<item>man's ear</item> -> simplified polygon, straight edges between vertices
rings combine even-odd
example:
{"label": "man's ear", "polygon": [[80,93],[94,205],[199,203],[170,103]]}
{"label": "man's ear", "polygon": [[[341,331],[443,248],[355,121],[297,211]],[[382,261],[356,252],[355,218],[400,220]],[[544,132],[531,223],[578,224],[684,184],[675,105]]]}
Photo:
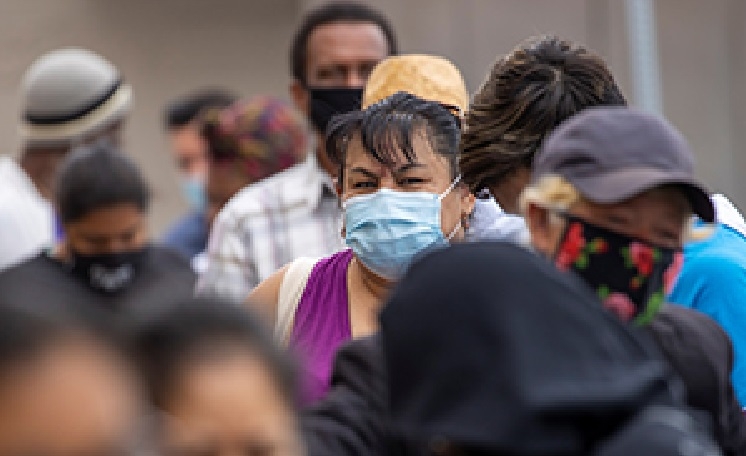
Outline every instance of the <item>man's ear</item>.
{"label": "man's ear", "polygon": [[309,116],[310,110],[310,95],[308,91],[302,82],[296,79],[295,78],[289,87],[289,91],[290,95],[293,100],[295,107],[307,117]]}

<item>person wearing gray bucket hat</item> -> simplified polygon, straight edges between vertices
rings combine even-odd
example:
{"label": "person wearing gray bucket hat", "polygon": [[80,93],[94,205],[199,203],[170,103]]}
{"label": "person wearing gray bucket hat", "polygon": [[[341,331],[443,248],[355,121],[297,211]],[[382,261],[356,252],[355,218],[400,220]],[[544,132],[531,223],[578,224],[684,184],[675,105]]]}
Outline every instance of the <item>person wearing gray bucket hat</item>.
{"label": "person wearing gray bucket hat", "polygon": [[520,203],[529,227],[533,247],[562,270],[580,277],[597,295],[605,308],[623,320],[650,332],[669,362],[687,386],[689,406],[710,413],[717,439],[726,454],[746,454],[746,422],[732,385],[733,351],[730,341],[721,327],[704,314],[664,302],[684,263],[682,249],[687,236],[703,234],[690,227],[691,214],[696,214],[706,222],[714,222],[715,212],[707,192],[695,177],[693,155],[683,136],[664,119],[633,109],[621,107],[589,108],[564,122],[547,138],[533,163],[531,183],[522,193]]}
{"label": "person wearing gray bucket hat", "polygon": [[26,147],[63,146],[84,142],[122,121],[130,109],[132,101],[132,88],[124,82],[118,69],[100,56],[88,50],[73,48],[65,48],[48,53],[33,63],[24,76],[21,88],[23,103],[20,133]]}
{"label": "person wearing gray bucket hat", "polygon": [[75,48],[53,50],[34,61],[23,76],[20,88],[22,110],[18,127],[22,145],[18,160],[8,157],[0,157],[0,176],[3,186],[0,190],[0,269],[17,263],[53,242],[55,235],[55,222],[51,202],[58,167],[65,156],[76,146],[97,141],[102,138],[117,141],[123,123],[131,108],[133,95],[131,87],[125,83],[119,70],[110,62],[91,51]]}

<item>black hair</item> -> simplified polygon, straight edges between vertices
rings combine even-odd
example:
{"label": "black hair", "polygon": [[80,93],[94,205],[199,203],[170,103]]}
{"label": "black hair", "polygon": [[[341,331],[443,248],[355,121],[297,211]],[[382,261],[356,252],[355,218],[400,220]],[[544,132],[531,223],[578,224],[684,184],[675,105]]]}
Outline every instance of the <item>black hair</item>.
{"label": "black hair", "polygon": [[306,14],[292,41],[290,56],[290,65],[293,78],[304,84],[307,82],[306,65],[307,61],[308,39],[315,29],[326,24],[343,22],[372,23],[379,27],[385,36],[388,46],[388,55],[396,55],[398,51],[398,46],[395,34],[390,23],[381,13],[362,4],[353,2],[332,2],[313,10]]}
{"label": "black hair", "polygon": [[235,303],[214,298],[202,297],[175,303],[160,311],[133,319],[130,329],[130,348],[146,382],[152,404],[162,409],[166,409],[174,391],[174,387],[183,368],[203,354],[216,356],[210,349],[221,348],[228,344],[237,346],[258,357],[271,374],[288,404],[294,408],[297,402],[294,366],[279,347],[275,345],[271,335],[257,316]]}
{"label": "black hair", "polygon": [[91,145],[75,149],[63,163],[57,179],[56,196],[57,211],[63,223],[74,222],[96,210],[124,203],[131,203],[143,212],[147,212],[150,201],[150,190],[136,163],[121,153],[111,142],[101,141]]}
{"label": "black hair", "polygon": [[226,90],[220,89],[207,89],[183,96],[176,99],[169,103],[164,112],[164,122],[167,129],[175,129],[183,127],[196,120],[203,111],[213,108],[225,108],[231,105],[239,99],[236,95]]}
{"label": "black hair", "polygon": [[453,179],[459,174],[458,159],[458,149],[460,137],[460,120],[445,106],[437,102],[425,100],[405,92],[398,92],[363,110],[355,111],[333,117],[327,130],[326,146],[328,156],[339,168],[340,181],[342,176],[349,142],[354,135],[359,133],[365,151],[381,164],[393,165],[396,153],[401,153],[408,161],[412,162],[417,158],[413,147],[412,138],[418,129],[424,129],[425,135],[435,153],[447,158]]}
{"label": "black hair", "polygon": [[124,357],[122,332],[112,319],[101,310],[73,302],[59,303],[55,302],[29,303],[23,306],[2,302],[0,306],[0,375],[15,368],[19,364],[33,360],[53,347],[57,346],[59,341],[74,337],[82,337],[100,346],[113,354]]}

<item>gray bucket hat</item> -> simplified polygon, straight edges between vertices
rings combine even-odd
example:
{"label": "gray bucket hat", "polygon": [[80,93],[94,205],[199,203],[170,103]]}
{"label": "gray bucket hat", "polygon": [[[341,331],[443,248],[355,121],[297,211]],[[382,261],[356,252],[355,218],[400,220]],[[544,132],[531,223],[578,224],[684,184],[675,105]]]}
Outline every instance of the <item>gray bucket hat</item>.
{"label": "gray bucket hat", "polygon": [[586,199],[601,204],[611,204],[620,202],[661,185],[677,185],[685,192],[694,213],[707,222],[713,222],[715,217],[714,209],[707,192],[694,175],[694,157],[684,137],[663,118],[634,109],[623,107],[598,107],[585,110],[562,124],[547,138],[534,161],[532,178],[534,182],[547,175],[559,175],[575,186]]}
{"label": "gray bucket hat", "polygon": [[122,80],[120,72],[107,60],[88,50],[73,48],[54,50],[38,58],[27,71],[21,84],[22,110],[19,131],[25,144],[35,146],[69,145],[105,129],[129,114],[132,102],[132,88]]}

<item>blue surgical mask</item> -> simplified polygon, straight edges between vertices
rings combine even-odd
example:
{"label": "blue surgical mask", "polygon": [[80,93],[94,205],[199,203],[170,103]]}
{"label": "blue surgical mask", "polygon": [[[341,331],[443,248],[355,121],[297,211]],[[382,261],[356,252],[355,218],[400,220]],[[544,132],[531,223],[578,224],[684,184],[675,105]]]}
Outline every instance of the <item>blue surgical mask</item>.
{"label": "blue surgical mask", "polygon": [[401,192],[383,188],[375,193],[350,198],[344,203],[345,217],[345,241],[365,267],[377,275],[389,280],[396,280],[400,278],[414,257],[425,249],[445,246],[462,225],[458,224],[446,238],[441,230],[441,202],[452,190],[460,180],[460,175],[441,195],[425,192]]}
{"label": "blue surgical mask", "polygon": [[203,180],[202,179],[190,176],[182,179],[181,184],[181,189],[184,196],[192,209],[199,211],[206,209],[206,197]]}

